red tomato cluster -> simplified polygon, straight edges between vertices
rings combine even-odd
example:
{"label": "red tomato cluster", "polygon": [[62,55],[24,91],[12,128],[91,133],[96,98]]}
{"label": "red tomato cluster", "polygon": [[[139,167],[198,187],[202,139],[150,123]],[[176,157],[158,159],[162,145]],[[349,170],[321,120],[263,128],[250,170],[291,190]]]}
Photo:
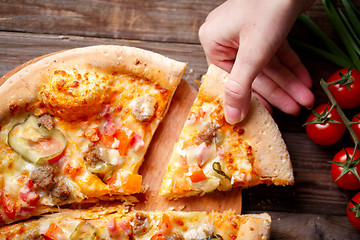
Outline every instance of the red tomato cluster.
{"label": "red tomato cluster", "polygon": [[[335,108],[328,104],[322,104],[315,108],[308,118],[306,125],[306,131],[310,139],[314,142],[320,145],[332,145],[338,142],[344,135],[346,131],[346,126],[341,117]],[[328,89],[338,105],[341,109],[353,109],[360,106],[360,71],[353,69],[343,68],[331,75],[327,82],[329,84]],[[331,176],[335,183],[341,188],[347,190],[355,190],[360,189],[360,158],[360,150],[353,147],[349,147],[341,150],[335,154],[331,166]],[[347,208],[347,215],[349,220],[354,227],[360,230],[360,191],[349,202]],[[360,112],[351,119],[351,127],[358,139],[360,139]]]}

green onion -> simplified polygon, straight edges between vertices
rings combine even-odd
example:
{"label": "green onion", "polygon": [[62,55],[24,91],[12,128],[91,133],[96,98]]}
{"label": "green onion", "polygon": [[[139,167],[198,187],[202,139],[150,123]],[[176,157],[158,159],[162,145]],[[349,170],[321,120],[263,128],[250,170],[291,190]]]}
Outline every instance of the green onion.
{"label": "green onion", "polygon": [[349,68],[353,65],[352,64],[351,60],[346,57],[347,58],[342,58],[335,54],[314,46],[293,38],[288,38],[289,43],[294,47],[297,49],[302,49],[306,51],[311,52],[335,64],[345,68]]}
{"label": "green onion", "polygon": [[[359,35],[360,37],[360,19],[359,21],[360,14],[354,5],[353,5],[351,1],[346,0],[342,0],[342,2],[344,6],[350,21],[358,37]],[[356,13],[357,12],[359,13]]]}
{"label": "green onion", "polygon": [[335,8],[333,4],[330,0],[322,0],[324,6],[328,16],[343,43],[356,69],[360,69],[360,61],[359,57],[354,49],[355,44],[350,34],[345,25],[342,21]]}
{"label": "green onion", "polygon": [[[339,46],[326,35],[310,18],[303,14],[299,16],[298,20],[301,22],[320,43],[321,47],[314,46],[289,37],[288,39],[291,45],[296,48],[311,52],[339,66],[349,68],[351,67],[360,70],[360,12],[350,0],[342,0],[343,5],[346,12],[343,12],[340,8],[336,8],[331,0],[321,0],[327,13],[328,17],[337,33],[343,45]],[[345,52],[342,48],[346,50]]]}
{"label": "green onion", "polygon": [[312,33],[316,37],[321,41],[322,45],[332,52],[346,61],[350,62],[350,60],[343,50],[337,46],[337,44],[330,39],[311,19],[304,14],[301,14],[298,18],[298,20],[304,24]]}
{"label": "green onion", "polygon": [[[360,45],[360,40],[356,33],[352,27],[350,23],[344,14],[341,9],[338,9],[339,13],[340,16],[350,32],[354,39],[357,45]],[[356,50],[358,55],[359,53],[359,49],[356,45]],[[356,27],[355,29],[357,29]]]}

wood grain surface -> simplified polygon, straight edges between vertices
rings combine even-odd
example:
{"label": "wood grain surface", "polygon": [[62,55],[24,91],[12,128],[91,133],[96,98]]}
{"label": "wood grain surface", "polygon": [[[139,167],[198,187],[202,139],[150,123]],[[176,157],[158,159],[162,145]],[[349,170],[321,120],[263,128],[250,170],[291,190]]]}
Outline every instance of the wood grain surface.
{"label": "wood grain surface", "polygon": [[[80,0],[76,1],[68,0],[53,1],[47,0],[0,0],[0,75],[3,75],[25,62],[45,54],[71,48],[101,44],[115,44],[139,47],[157,52],[178,60],[188,62],[188,67],[183,78],[196,89],[196,83],[206,71],[207,63],[198,38],[198,29],[210,11],[224,1],[216,0],[179,0],[173,1],[167,0],[155,1],[137,0]],[[346,216],[347,197],[354,195],[357,191],[345,191],[338,188],[331,179],[329,162],[337,151],[352,144],[347,134],[340,143],[330,147],[318,146],[309,140],[302,125],[310,112],[304,108],[299,116],[290,116],[274,110],[274,119],[278,124],[290,152],[295,176],[295,185],[290,187],[260,186],[242,191],[242,213],[267,211],[273,218],[271,239],[360,239],[360,232],[351,226]],[[298,52],[310,73],[314,83],[313,91],[316,97],[316,104],[327,102],[325,95],[319,85],[319,79],[328,77],[337,67],[308,53]],[[327,17],[320,0],[317,0],[313,6],[305,12],[335,41],[339,41]],[[299,37],[310,38],[297,22],[291,32]],[[346,112],[350,118],[360,109]],[[353,0],[356,6],[360,7],[360,0]],[[227,199],[221,199],[221,204],[228,204]],[[334,1],[339,4],[340,0]]]}

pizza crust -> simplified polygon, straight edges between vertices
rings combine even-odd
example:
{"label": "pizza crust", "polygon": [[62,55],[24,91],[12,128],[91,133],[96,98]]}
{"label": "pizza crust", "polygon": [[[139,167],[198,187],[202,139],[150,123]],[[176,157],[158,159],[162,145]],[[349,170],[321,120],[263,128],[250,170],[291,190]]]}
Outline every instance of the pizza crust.
{"label": "pizza crust", "polygon": [[95,207],[84,210],[63,209],[60,211],[49,211],[45,214],[37,218],[22,222],[16,223],[0,228],[0,236],[6,239],[10,239],[19,240],[27,239],[33,234],[35,235],[41,228],[42,223],[47,223],[50,219],[55,219],[59,222],[73,221],[75,219],[87,220],[90,219],[97,219],[101,217],[106,215],[115,213],[121,216],[127,211],[124,207],[117,205],[115,207],[115,204],[105,207]]}
{"label": "pizza crust", "polygon": [[[46,226],[52,223],[63,225],[67,222],[71,224],[76,220],[94,221],[101,232],[105,235],[109,222],[113,219],[133,219],[139,213],[148,218],[149,222],[144,222],[151,227],[149,232],[145,232],[145,235],[130,235],[134,239],[148,239],[157,233],[157,226],[162,219],[163,213],[183,225],[174,224],[170,231],[173,233],[178,233],[182,236],[186,236],[186,239],[197,239],[208,230],[213,231],[221,235],[225,240],[230,237],[238,239],[270,239],[271,221],[270,215],[266,213],[257,214],[239,215],[232,211],[218,212],[197,212],[161,211],[148,212],[144,211],[129,211],[121,206],[112,205],[106,208],[100,207],[96,207],[85,210],[64,210],[59,213],[50,214],[42,216],[38,219],[18,223],[4,227],[0,229],[0,236],[9,239],[25,239],[42,234],[47,231]],[[188,231],[185,229],[190,228]]]}
{"label": "pizza crust", "polygon": [[105,74],[119,73],[132,75],[147,79],[172,93],[173,94],[179,82],[178,79],[185,71],[186,63],[176,61],[156,53],[149,51],[132,47],[109,45],[101,45],[74,49],[54,54],[41,59],[20,70],[8,78],[4,84],[0,87],[0,120],[9,115],[10,111],[26,108],[32,103],[37,100],[38,94],[44,85],[49,81],[47,76],[53,71],[59,69],[68,69],[93,70]]}
{"label": "pizza crust", "polygon": [[[239,128],[241,128],[245,130],[243,137],[252,147],[255,159],[254,167],[259,175],[265,183],[279,185],[288,185],[294,183],[293,171],[288,150],[279,130],[277,125],[270,114],[255,96],[252,96],[250,108],[246,118],[241,122],[237,124]],[[202,80],[202,84],[199,91],[199,97],[207,101],[212,101],[218,98],[223,98],[224,92],[224,85],[229,75],[228,73],[214,65],[210,65],[208,71]]]}
{"label": "pizza crust", "polygon": [[238,239],[270,239],[271,225],[271,219],[270,215],[266,213],[261,213],[263,214],[255,214],[243,215],[243,222],[240,226],[239,232],[237,238]]}

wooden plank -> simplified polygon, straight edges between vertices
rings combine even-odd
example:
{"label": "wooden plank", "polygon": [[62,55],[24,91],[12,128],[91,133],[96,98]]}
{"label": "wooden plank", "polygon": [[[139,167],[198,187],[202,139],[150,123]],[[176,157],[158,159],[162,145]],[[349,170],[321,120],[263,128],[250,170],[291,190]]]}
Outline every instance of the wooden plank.
{"label": "wooden plank", "polygon": [[[104,1],[92,0],[80,0],[74,1],[70,0],[58,2],[58,1],[37,0],[33,1],[15,0],[4,0],[0,2],[0,30],[5,31],[10,31],[67,35],[129,39],[168,42],[199,43],[198,36],[198,30],[201,25],[210,11],[219,5],[224,1],[218,0],[209,0],[205,1],[195,0],[167,1],[169,0],[152,1],[142,0],[108,0]],[[320,0],[318,0],[306,13],[328,33],[333,33]],[[360,1],[353,1],[358,6],[360,6]]]}
{"label": "wooden plank", "polygon": [[323,214],[325,215],[305,214],[294,214],[274,212],[269,212],[272,218],[271,235],[271,239],[285,240],[292,239],[311,239],[315,240],[319,239],[354,240],[360,239],[360,232],[353,227],[349,222],[346,216],[338,216]]}
{"label": "wooden plank", "polygon": [[62,2],[38,0],[32,1],[16,0],[0,2],[0,30],[38,33],[59,34],[100,37],[131,39],[172,42],[198,42],[198,29],[210,11],[223,1],[218,0],[206,1],[193,0],[171,1],[166,0],[156,1],[136,0],[138,1],[126,0],[114,0],[100,1],[94,0],[60,1]]}

